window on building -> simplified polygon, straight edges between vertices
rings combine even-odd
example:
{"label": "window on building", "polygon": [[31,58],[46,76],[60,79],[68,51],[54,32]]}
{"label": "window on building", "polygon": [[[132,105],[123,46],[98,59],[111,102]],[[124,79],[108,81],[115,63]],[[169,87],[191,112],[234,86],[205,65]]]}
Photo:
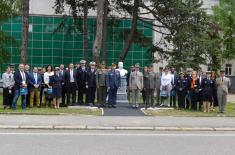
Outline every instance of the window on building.
{"label": "window on building", "polygon": [[225,74],[228,75],[232,75],[232,64],[226,64],[225,69]]}

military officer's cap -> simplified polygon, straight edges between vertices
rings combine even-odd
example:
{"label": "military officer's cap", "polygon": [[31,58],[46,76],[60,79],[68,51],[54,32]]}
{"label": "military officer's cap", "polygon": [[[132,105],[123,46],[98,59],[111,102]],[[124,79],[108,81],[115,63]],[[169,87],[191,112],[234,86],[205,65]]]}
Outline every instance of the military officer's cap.
{"label": "military officer's cap", "polygon": [[139,68],[141,66],[139,65],[141,64],[137,63],[136,62],[135,67]]}
{"label": "military officer's cap", "polygon": [[187,72],[190,72],[194,70],[191,68],[187,68]]}
{"label": "military officer's cap", "polygon": [[10,67],[14,67],[16,65],[14,64],[9,64]]}
{"label": "military officer's cap", "polygon": [[221,67],[220,72],[225,72],[225,70],[226,69],[222,68]]}
{"label": "military officer's cap", "polygon": [[91,67],[92,66],[96,65],[96,63],[92,61],[93,62],[90,62]]}
{"label": "military officer's cap", "polygon": [[80,63],[81,64],[85,64],[87,62],[85,60],[81,60]]}
{"label": "military officer's cap", "polygon": [[185,73],[184,72],[180,72],[179,75],[183,75],[181,74],[185,75]]}
{"label": "military officer's cap", "polygon": [[42,67],[38,67],[38,70],[42,70]]}
{"label": "military officer's cap", "polygon": [[211,74],[212,71],[206,71],[206,74]]}

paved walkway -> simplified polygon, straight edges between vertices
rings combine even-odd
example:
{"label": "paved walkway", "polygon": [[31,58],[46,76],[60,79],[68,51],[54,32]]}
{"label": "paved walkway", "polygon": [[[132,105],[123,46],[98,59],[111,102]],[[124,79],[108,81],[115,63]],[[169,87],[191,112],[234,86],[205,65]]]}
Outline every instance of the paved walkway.
{"label": "paved walkway", "polygon": [[205,127],[209,127],[213,128],[220,127],[230,127],[235,128],[235,118],[231,117],[140,117],[142,116],[137,117],[133,117],[118,116],[114,117],[108,116],[104,117],[86,116],[78,116],[70,115],[62,116],[58,115],[58,116],[23,115],[22,115],[0,115],[0,126],[5,125],[60,125],[65,126],[78,125],[82,126],[105,127],[192,127],[196,128]]}
{"label": "paved walkway", "polygon": [[119,103],[116,106],[118,107],[114,108],[104,108],[104,116],[145,116],[145,114],[139,109],[135,109],[131,108],[131,106],[129,104],[125,103]]}
{"label": "paved walkway", "polygon": [[228,102],[235,103],[235,94],[229,94],[227,100],[228,98]]}

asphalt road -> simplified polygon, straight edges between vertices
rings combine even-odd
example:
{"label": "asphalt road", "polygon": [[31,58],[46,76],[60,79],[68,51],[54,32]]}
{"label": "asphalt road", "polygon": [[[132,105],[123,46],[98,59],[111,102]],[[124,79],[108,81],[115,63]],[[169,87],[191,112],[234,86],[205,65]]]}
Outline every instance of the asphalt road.
{"label": "asphalt road", "polygon": [[166,132],[136,131],[129,132],[127,131],[77,131],[47,130],[0,130],[0,154],[3,155],[222,155],[235,155],[235,133],[201,132]]}

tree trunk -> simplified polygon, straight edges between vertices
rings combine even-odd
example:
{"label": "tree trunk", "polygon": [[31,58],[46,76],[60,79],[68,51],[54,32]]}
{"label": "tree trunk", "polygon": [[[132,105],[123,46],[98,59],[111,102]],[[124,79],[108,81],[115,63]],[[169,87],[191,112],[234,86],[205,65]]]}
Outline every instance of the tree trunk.
{"label": "tree trunk", "polygon": [[84,60],[88,61],[88,4],[87,0],[84,0],[84,23],[83,27],[84,33]]}
{"label": "tree trunk", "polygon": [[107,22],[108,18],[107,20],[108,14],[108,0],[105,0],[104,8],[104,12],[103,25],[103,46],[102,50],[103,48],[102,53],[102,63],[106,63],[106,56],[107,42],[107,30],[108,32],[107,26]]}
{"label": "tree trunk", "polygon": [[93,61],[95,61],[98,65],[99,63],[100,51],[102,43],[103,27],[103,19],[104,15],[103,17],[104,11],[104,4],[105,0],[98,0],[97,15],[97,23],[96,32],[96,36],[93,46]]}
{"label": "tree trunk", "polygon": [[122,51],[119,56],[118,61],[122,61],[122,63],[125,59],[132,44],[134,39],[134,36],[137,30],[137,26],[138,12],[139,4],[139,0],[134,0],[134,5],[132,13],[132,26],[129,34],[127,39],[125,43],[125,45]]}
{"label": "tree trunk", "polygon": [[29,16],[29,0],[23,0],[23,8],[22,23],[22,41],[21,56],[21,63],[26,64],[27,62],[27,46],[28,36],[28,32],[29,22],[28,24]]}

